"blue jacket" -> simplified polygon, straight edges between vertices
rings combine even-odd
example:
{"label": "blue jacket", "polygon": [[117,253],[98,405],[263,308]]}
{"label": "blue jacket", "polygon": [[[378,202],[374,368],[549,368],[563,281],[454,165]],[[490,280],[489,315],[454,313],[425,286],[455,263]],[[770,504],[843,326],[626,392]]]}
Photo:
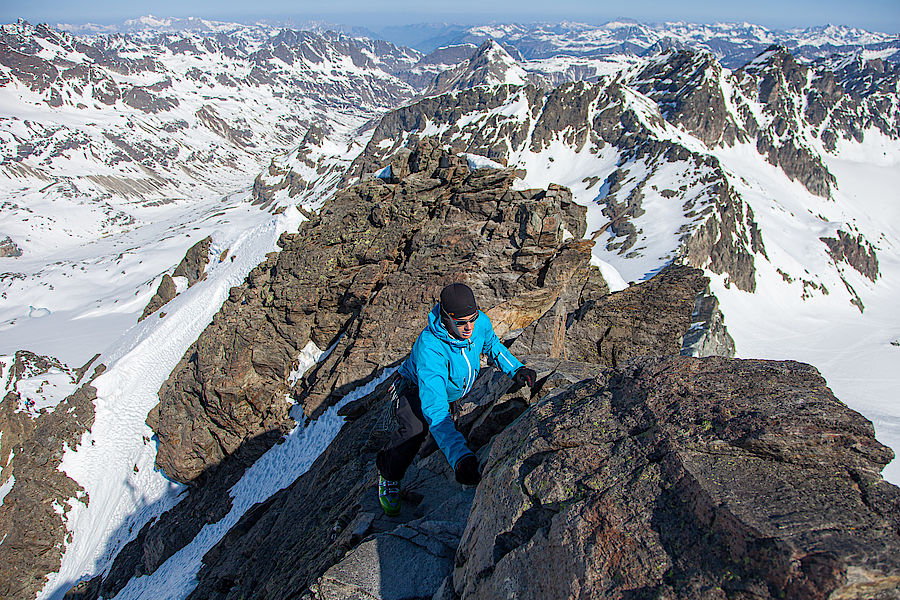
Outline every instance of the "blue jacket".
{"label": "blue jacket", "polygon": [[473,332],[468,340],[455,339],[445,328],[440,319],[439,306],[435,306],[429,314],[428,324],[418,337],[409,356],[399,369],[400,374],[409,381],[418,385],[422,411],[433,437],[453,468],[460,459],[471,452],[466,445],[465,439],[456,429],[449,412],[449,403],[459,399],[469,392],[480,369],[480,354],[487,354],[510,378],[523,364],[515,358],[499,340],[487,315],[481,311],[475,322]]}

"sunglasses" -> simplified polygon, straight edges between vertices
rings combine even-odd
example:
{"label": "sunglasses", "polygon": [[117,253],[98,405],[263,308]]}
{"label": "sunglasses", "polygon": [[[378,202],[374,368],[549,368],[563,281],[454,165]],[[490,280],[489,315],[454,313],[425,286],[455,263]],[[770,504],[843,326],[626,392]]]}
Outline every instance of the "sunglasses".
{"label": "sunglasses", "polygon": [[474,323],[478,319],[479,312],[475,311],[477,312],[469,319],[463,320],[454,319],[447,313],[441,309],[445,316],[446,316],[451,320],[455,327],[459,328],[465,326],[465,325]]}

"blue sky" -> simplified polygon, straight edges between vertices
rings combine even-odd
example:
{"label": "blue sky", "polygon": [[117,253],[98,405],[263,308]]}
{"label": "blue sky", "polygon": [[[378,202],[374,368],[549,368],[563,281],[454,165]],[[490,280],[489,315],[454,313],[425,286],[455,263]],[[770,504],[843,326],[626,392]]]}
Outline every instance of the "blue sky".
{"label": "blue sky", "polygon": [[624,17],[646,22],[680,20],[696,22],[750,22],[773,28],[801,27],[828,23],[846,25],[890,33],[900,33],[900,0],[754,0],[735,3],[724,0],[683,0],[679,2],[652,0],[634,0],[611,2],[593,2],[586,0],[453,0],[446,2],[423,2],[419,0],[295,0],[291,2],[283,0],[125,0],[1,0],[0,21],[10,23],[21,17],[31,22],[112,23],[147,14],[158,16],[194,16],[216,19],[246,21],[258,18],[292,18],[296,20],[320,19],[350,25],[367,25],[374,29],[388,25],[422,22],[444,22],[468,24],[483,22],[519,22],[572,20],[598,24],[615,18]]}

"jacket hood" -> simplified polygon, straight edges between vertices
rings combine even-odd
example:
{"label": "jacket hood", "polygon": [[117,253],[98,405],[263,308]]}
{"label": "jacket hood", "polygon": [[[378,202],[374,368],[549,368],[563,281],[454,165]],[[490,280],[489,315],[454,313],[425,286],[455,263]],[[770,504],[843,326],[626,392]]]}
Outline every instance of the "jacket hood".
{"label": "jacket hood", "polygon": [[463,340],[455,338],[450,334],[441,322],[440,307],[438,303],[430,312],[428,317],[429,325],[429,331],[438,339],[456,348],[463,348],[472,343],[468,340]]}

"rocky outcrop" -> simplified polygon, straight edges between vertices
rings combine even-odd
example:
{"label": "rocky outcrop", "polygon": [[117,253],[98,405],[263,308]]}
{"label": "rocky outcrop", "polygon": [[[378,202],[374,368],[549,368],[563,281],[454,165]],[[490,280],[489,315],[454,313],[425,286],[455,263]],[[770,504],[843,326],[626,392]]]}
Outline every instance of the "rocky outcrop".
{"label": "rocky outcrop", "polygon": [[165,273],[162,277],[156,293],[151,298],[138,320],[141,321],[158,310],[160,308],[177,296],[177,287],[171,275]]}
{"label": "rocky outcrop", "polygon": [[[627,82],[605,80],[596,84],[572,83],[547,91],[531,86],[468,89],[453,95],[427,99],[387,114],[377,126],[364,152],[351,165],[346,179],[361,178],[381,170],[407,139],[432,126],[439,131],[439,140],[454,151],[479,154],[504,164],[517,152],[544,152],[554,143],[562,142],[573,151],[599,153],[618,152],[618,164],[607,177],[596,177],[591,186],[602,180],[596,199],[609,221],[591,234],[592,240],[609,231],[606,248],[630,259],[644,255],[647,238],[640,219],[646,215],[645,198],[652,195],[654,202],[671,202],[684,219],[668,257],[652,257],[661,260],[679,255],[686,264],[711,269],[745,291],[755,290],[755,254],[766,252],[752,209],[741,199],[718,160],[707,154],[695,152],[669,139],[660,139],[659,131],[667,126],[662,115],[644,103],[631,102],[635,91],[628,89]],[[655,175],[670,181],[673,164],[684,174],[684,183],[676,189],[658,189],[653,180]],[[721,85],[720,80],[706,78],[706,86]],[[659,96],[660,106],[669,106],[670,99]],[[701,100],[692,99],[692,106],[702,104]]]}
{"label": "rocky outcrop", "polygon": [[[283,250],[250,275],[248,285],[240,287],[161,392],[161,402],[148,420],[159,434],[161,456],[174,426],[194,433],[211,423],[199,411],[213,409],[202,397],[189,407],[174,402],[187,397],[187,384],[199,386],[196,373],[216,374],[204,356],[236,356],[234,349],[211,351],[206,344],[223,343],[255,344],[245,362],[217,367],[236,380],[258,382],[245,393],[259,404],[262,393],[271,393],[273,412],[284,405],[285,382],[252,362],[264,345],[282,344],[286,370],[296,349],[315,337],[315,324],[291,347],[283,336],[290,323],[276,320],[286,313],[292,323],[331,323],[327,311],[305,317],[302,303],[326,291],[346,297],[363,291],[339,289],[328,277],[338,277],[341,262],[361,253],[357,231],[367,226],[377,234],[367,247],[391,235],[389,225],[404,231],[400,210],[425,202],[433,215],[451,214],[453,220],[418,218],[405,259],[392,261],[400,266],[355,317],[366,321],[343,329],[348,345],[339,345],[319,367],[329,367],[329,375],[354,373],[358,383],[379,370],[375,357],[386,365],[403,357],[422,325],[422,317],[432,302],[410,273],[441,280],[442,269],[462,257],[468,268],[458,272],[473,286],[500,334],[531,340],[527,347],[517,341],[512,346],[515,353],[542,352],[555,343],[548,331],[563,327],[566,348],[597,348],[590,359],[601,360],[592,323],[603,315],[611,316],[624,303],[635,309],[607,339],[617,358],[657,352],[680,352],[685,336],[704,327],[696,307],[703,302],[706,279],[695,269],[673,266],[654,280],[611,296],[597,270],[589,267],[590,241],[574,239],[562,242],[562,223],[584,233],[574,220],[580,213],[564,211],[569,193],[563,189],[500,194],[515,174],[504,171],[469,172],[468,167],[424,140],[412,151],[401,154],[407,162],[398,183],[368,182],[330,204],[305,233],[282,238]],[[410,548],[429,546],[430,581],[440,583],[449,567],[471,497],[447,482],[447,466],[439,454],[421,466],[416,479],[440,502],[423,504],[411,513],[415,522],[394,533],[397,522],[383,519],[372,490],[372,457],[384,435],[371,432],[383,418],[375,395],[342,409],[354,421],[327,455],[328,481],[296,489],[309,498],[277,499],[248,513],[222,544],[224,548],[257,526],[269,543],[276,544],[277,512],[317,498],[331,498],[326,520],[320,510],[300,519],[311,532],[301,548],[289,542],[291,562],[260,567],[260,580],[247,586],[263,585],[264,577],[304,579],[306,586],[371,531],[384,535],[361,548],[356,559],[364,565],[382,543],[406,557]],[[137,536],[118,557],[104,579],[91,584],[103,597],[115,595],[132,576],[150,573],[208,523],[230,510],[227,491],[247,466],[294,424],[286,417],[254,432],[252,419],[236,449],[215,462],[204,463],[188,497]],[[510,382],[504,376],[485,369],[479,393],[458,410],[459,423],[476,449],[528,407],[528,390],[502,396]],[[373,573],[345,565],[327,573],[318,584],[320,589],[371,588]],[[205,559],[215,578],[231,579],[248,561],[233,562],[231,550],[215,551]],[[332,382],[323,387],[314,370],[291,394],[302,402],[334,387]],[[509,273],[531,276],[532,286],[517,294],[516,280],[498,286]],[[378,204],[360,202],[359,194],[374,190],[394,191]],[[269,377],[267,382],[238,370],[228,373],[224,368],[248,365]],[[493,222],[479,222],[482,205],[491,198]],[[380,336],[408,337],[395,348],[382,346]],[[436,167],[447,179],[444,183],[421,176]],[[498,192],[480,190],[485,178],[499,184]],[[327,538],[339,541],[327,550],[313,541]],[[425,180],[436,186],[424,195],[420,187]],[[287,293],[298,299],[288,303],[277,300]],[[298,572],[297,556],[310,563]],[[220,440],[231,434],[209,428]],[[256,304],[258,296],[270,297],[266,304]],[[318,285],[296,280],[302,274]],[[350,216],[361,214],[359,229]],[[506,273],[493,269],[508,264]],[[173,387],[183,395],[172,398]]]}
{"label": "rocky outcrop", "polygon": [[877,254],[871,244],[861,235],[853,236],[846,232],[839,230],[836,238],[824,237],[820,238],[828,247],[830,256],[835,263],[845,262],[857,271],[874,282],[879,277],[879,268]]}
{"label": "rocky outcrop", "polygon": [[[711,147],[752,141],[769,163],[782,169],[787,176],[798,181],[814,194],[828,198],[837,180],[805,139],[819,136],[834,151],[836,136],[861,138],[861,134],[847,128],[848,124],[868,120],[862,116],[873,103],[854,93],[846,94],[831,69],[824,65],[810,66],[801,63],[784,47],[772,46],[733,74],[726,74],[711,54],[692,50],[671,50],[650,63],[635,76],[632,86],[657,102],[666,120],[681,126]],[[767,118],[761,120],[754,105],[761,106]]]}
{"label": "rocky outcrop", "polygon": [[[72,497],[88,503],[87,494],[78,484],[59,469],[65,450],[77,446],[82,434],[93,424],[96,389],[90,384],[105,368],[101,365],[96,368],[89,380],[53,408],[43,410],[35,416],[28,410],[20,409],[25,400],[12,388],[0,402],[0,462],[3,466],[0,482],[7,483],[14,477],[14,483],[2,500],[0,510],[0,597],[12,599],[34,598],[44,586],[46,575],[59,569],[67,532],[63,519],[70,507]],[[26,369],[33,375],[43,369],[48,371],[62,364],[53,359],[19,351],[9,373],[2,374],[4,378],[15,379]],[[86,372],[91,362],[78,370],[78,380]]]}
{"label": "rocky outcrop", "polygon": [[[339,194],[297,234],[282,236],[281,251],[251,273],[246,284],[234,288],[228,301],[161,390],[161,401],[147,419],[160,438],[158,462],[167,473],[193,484],[189,496],[138,535],[119,556],[103,580],[89,584],[103,596],[114,596],[133,575],[150,573],[203,527],[231,509],[226,491],[246,467],[293,426],[284,397],[289,394],[313,415],[342,395],[406,354],[442,284],[462,278],[472,286],[499,334],[515,337],[534,321],[581,309],[580,319],[562,317],[562,323],[579,324],[608,290],[598,271],[589,265],[592,242],[584,240],[584,214],[563,187],[517,192],[509,190],[516,173],[511,170],[471,171],[464,159],[447,154],[426,138],[392,159],[396,183],[370,180]],[[653,347],[681,349],[681,338],[691,330],[697,295],[707,284],[698,270],[676,267],[663,285],[683,290],[644,308],[652,311],[673,300],[671,327],[661,328]],[[508,398],[487,410],[472,403],[459,413],[474,445],[480,445],[528,406],[526,396]],[[334,349],[292,390],[285,381],[299,351],[309,342]],[[442,531],[433,562],[444,570],[452,553],[447,530],[458,538],[463,526],[429,523],[448,519],[420,512],[416,531]],[[370,423],[357,440],[340,442],[357,466],[341,468],[371,470],[371,454],[380,442],[369,441]],[[367,510],[347,516],[348,505],[336,503],[333,517],[354,532],[366,523],[376,529],[388,526],[365,515],[380,510],[370,497]],[[347,476],[335,480],[334,496],[357,502],[370,491],[365,479]],[[428,484],[445,491],[446,465],[436,458]],[[573,327],[569,344],[587,343],[580,336],[594,334],[591,328]],[[646,353],[623,337],[617,344],[617,352]],[[531,332],[532,349],[549,340]],[[343,581],[351,575],[331,573],[329,581]],[[334,547],[321,565],[334,563]],[[414,546],[393,536],[387,543]],[[307,573],[318,577],[313,560]],[[456,499],[454,514],[464,510]]]}
{"label": "rocky outcrop", "polygon": [[22,251],[14,241],[8,236],[3,236],[0,240],[0,258],[5,257],[18,257],[22,255]]}
{"label": "rocky outcrop", "polygon": [[755,132],[757,150],[770,163],[781,168],[787,176],[802,183],[811,193],[828,198],[837,181],[817,153],[805,140],[805,132],[809,127],[803,113],[807,93],[818,98],[819,90],[809,90],[810,68],[799,61],[783,47],[772,46],[736,74],[736,85],[747,93],[750,101],[760,103],[770,118],[770,124],[760,123],[745,110],[750,129]]}
{"label": "rocky outcrop", "polygon": [[173,272],[173,277],[187,277],[188,287],[203,279],[206,267],[209,262],[209,252],[212,240],[211,236],[207,236],[190,247],[182,260]]}
{"label": "rocky outcrop", "polygon": [[474,492],[456,485],[443,457],[428,446],[403,480],[404,509],[396,519],[382,516],[375,495],[374,453],[383,439],[378,429],[384,398],[380,390],[342,409],[350,421],[310,470],[287,488],[252,509],[206,557],[191,598],[226,599],[259,597],[346,600],[353,598],[595,598],[645,595],[660,597],[895,598],[900,575],[898,523],[900,491],[877,475],[893,453],[875,440],[871,423],[836,400],[814,368],[799,363],[687,357],[637,358],[615,369],[556,359],[524,357],[539,373],[535,390],[512,389],[506,376],[486,368],[460,411],[458,423],[484,464],[484,479]]}
{"label": "rocky outcrop", "polygon": [[[683,352],[705,356],[712,354],[734,356],[734,344],[723,327],[716,323],[722,319],[714,298],[709,295],[708,280],[699,269],[672,264],[651,279],[618,292],[589,299],[581,298],[580,304],[567,306],[561,301],[526,329],[511,346],[513,353],[545,356],[614,367],[634,357],[671,355]],[[706,342],[700,342],[703,335],[707,336]]]}
{"label": "rocky outcrop", "polygon": [[157,291],[147,305],[138,320],[140,321],[151,315],[178,295],[178,290],[173,277],[184,277],[187,281],[187,287],[191,286],[204,277],[205,268],[209,261],[209,249],[212,241],[211,237],[207,236],[189,248],[182,260],[171,275],[167,273],[163,275]]}
{"label": "rocky outcrop", "polygon": [[603,598],[607,597],[726,598],[897,598],[900,587],[900,490],[880,479],[879,472],[893,453],[875,440],[871,423],[836,400],[814,368],[798,363],[672,357],[638,360],[547,394],[494,440],[457,554],[451,588],[440,598]]}

